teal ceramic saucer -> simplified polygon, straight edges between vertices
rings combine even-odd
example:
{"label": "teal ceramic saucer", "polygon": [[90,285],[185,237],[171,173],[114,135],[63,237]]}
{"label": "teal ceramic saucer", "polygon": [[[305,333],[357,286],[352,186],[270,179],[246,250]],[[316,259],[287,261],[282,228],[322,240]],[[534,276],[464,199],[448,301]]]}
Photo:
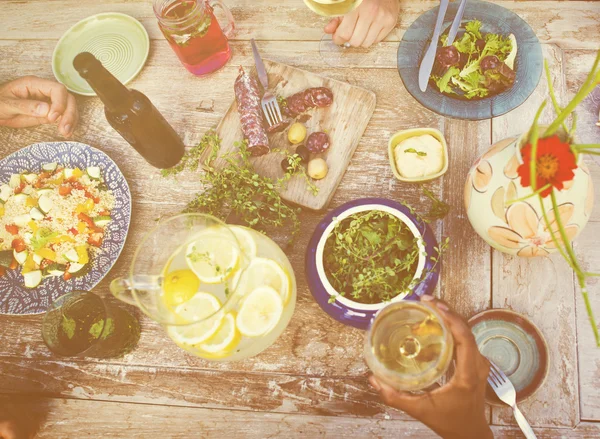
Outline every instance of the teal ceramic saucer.
{"label": "teal ceramic saucer", "polygon": [[[507,376],[513,384],[517,392],[517,402],[523,401],[533,395],[542,386],[548,372],[548,348],[544,337],[535,325],[522,315],[506,309],[492,309],[480,313],[469,319],[469,324],[474,335],[479,349],[482,354],[496,364]],[[486,402],[494,404],[502,404],[492,389],[488,385],[486,393]]]}
{"label": "teal ceramic saucer", "polygon": [[101,13],[87,18],[72,26],[60,39],[53,53],[52,66],[54,76],[72,92],[86,96],[95,96],[95,93],[84,79],[80,77],[72,64],[74,57],[81,52],[89,52],[98,58],[107,69],[125,85],[136,76],[145,64],[149,52],[150,40],[146,30],[141,23],[132,17],[121,13]]}

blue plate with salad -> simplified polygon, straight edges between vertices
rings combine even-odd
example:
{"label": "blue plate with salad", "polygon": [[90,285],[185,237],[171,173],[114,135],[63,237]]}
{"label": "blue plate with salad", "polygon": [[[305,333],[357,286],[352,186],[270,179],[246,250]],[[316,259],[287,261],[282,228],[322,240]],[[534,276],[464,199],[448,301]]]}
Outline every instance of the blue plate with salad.
{"label": "blue plate with salad", "polygon": [[446,36],[457,11],[459,2],[453,2],[448,7],[432,73],[427,90],[423,92],[419,89],[418,76],[421,61],[430,43],[439,7],[422,14],[409,28],[404,35],[398,50],[398,69],[402,80],[409,93],[425,107],[441,115],[465,120],[482,120],[502,115],[521,105],[537,87],[543,70],[543,58],[541,46],[531,27],[515,13],[501,6],[486,2],[468,1],[465,10],[458,35],[452,45],[445,46]]}
{"label": "blue plate with salad", "polygon": [[85,144],[74,142],[51,142],[30,145],[0,160],[0,314],[35,314],[44,312],[55,298],[74,290],[90,290],[100,282],[116,262],[125,243],[131,216],[131,194],[125,178],[115,163],[103,152]]}

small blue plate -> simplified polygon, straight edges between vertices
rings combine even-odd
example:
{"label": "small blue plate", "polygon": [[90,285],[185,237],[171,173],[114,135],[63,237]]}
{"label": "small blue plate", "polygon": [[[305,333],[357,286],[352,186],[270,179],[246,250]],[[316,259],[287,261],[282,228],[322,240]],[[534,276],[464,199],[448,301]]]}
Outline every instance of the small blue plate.
{"label": "small blue plate", "polygon": [[[462,24],[475,19],[482,21],[482,32],[487,33],[495,33],[505,35],[514,34],[517,41],[517,53],[515,65],[516,80],[513,86],[508,90],[492,97],[475,100],[468,100],[449,97],[430,84],[425,92],[421,92],[418,83],[418,74],[421,61],[428,46],[434,29],[439,6],[422,14],[409,28],[404,35],[398,50],[398,68],[402,81],[410,94],[425,107],[443,116],[469,120],[482,120],[502,115],[514,109],[523,103],[536,88],[540,80],[543,68],[543,56],[540,44],[535,34],[529,25],[515,13],[499,5],[469,0],[466,5]],[[448,7],[444,22],[443,29],[447,29],[451,24],[456,14],[460,2],[452,2]]]}
{"label": "small blue plate", "polygon": [[337,295],[335,302],[329,303],[329,299],[335,291],[327,279],[323,266],[323,249],[326,241],[336,223],[355,213],[371,210],[382,210],[400,218],[411,230],[415,236],[422,236],[422,243],[421,254],[417,268],[415,278],[420,277],[422,273],[426,273],[424,277],[409,294],[398,294],[391,302],[402,300],[418,300],[423,294],[432,294],[438,282],[440,266],[431,260],[431,256],[438,256],[435,249],[438,245],[433,233],[427,224],[413,214],[409,208],[398,202],[380,198],[365,198],[348,202],[329,213],[317,226],[309,242],[306,253],[306,276],[312,295],[323,310],[337,321],[361,329],[366,330],[377,311],[387,305],[389,302],[374,304],[362,304]]}
{"label": "small blue plate", "polygon": [[7,183],[11,175],[25,171],[39,172],[43,164],[56,162],[63,166],[85,168],[92,166],[98,166],[108,188],[113,192],[115,199],[115,206],[111,213],[112,220],[106,227],[106,233],[99,254],[92,259],[92,269],[84,276],[65,281],[60,277],[45,278],[37,288],[29,289],[24,287],[20,268],[16,270],[7,270],[5,275],[0,278],[0,314],[37,314],[45,312],[52,301],[64,294],[74,290],[90,290],[100,282],[116,262],[124,246],[130,224],[131,212],[131,196],[129,187],[125,178],[113,160],[103,152],[85,144],[74,142],[50,142],[30,145],[0,160],[0,183]]}

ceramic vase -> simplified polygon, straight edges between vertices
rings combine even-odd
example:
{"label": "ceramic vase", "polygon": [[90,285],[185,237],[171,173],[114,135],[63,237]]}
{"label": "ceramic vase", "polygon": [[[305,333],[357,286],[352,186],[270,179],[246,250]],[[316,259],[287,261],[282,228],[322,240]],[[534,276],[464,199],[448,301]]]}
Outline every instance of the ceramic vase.
{"label": "ceramic vase", "polygon": [[[551,237],[550,231],[543,218],[539,200],[536,196],[511,204],[510,201],[520,199],[532,193],[531,187],[522,187],[517,170],[522,163],[521,149],[527,142],[530,133],[525,133],[518,137],[505,139],[495,144],[475,162],[468,174],[464,192],[464,201],[469,220],[477,233],[492,247],[505,253],[526,257],[545,256],[557,250]],[[547,213],[551,229],[559,237],[556,216],[559,215],[569,240],[573,240],[582,230],[590,218],[594,202],[593,185],[589,170],[580,156],[572,181],[565,182],[565,187],[556,193],[558,210],[552,209],[550,195],[543,199],[544,207]],[[563,141],[567,138],[564,133],[558,133]],[[542,133],[544,127],[539,127]]]}

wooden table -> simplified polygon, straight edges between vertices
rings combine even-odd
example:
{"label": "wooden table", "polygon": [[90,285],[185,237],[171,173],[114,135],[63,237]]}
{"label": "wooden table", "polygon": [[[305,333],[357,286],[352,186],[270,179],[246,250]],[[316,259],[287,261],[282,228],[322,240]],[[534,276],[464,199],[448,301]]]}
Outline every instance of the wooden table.
{"label": "wooden table", "polygon": [[[444,264],[439,293],[466,317],[491,307],[510,308],[531,318],[546,336],[550,350],[550,372],[542,389],[521,407],[541,438],[600,438],[600,394],[600,349],[596,347],[571,270],[559,257],[549,261],[519,259],[494,251],[474,233],[466,218],[461,196],[466,174],[473,161],[494,142],[527,129],[540,102],[547,97],[545,79],[522,107],[494,120],[471,122],[445,119],[421,107],[405,90],[396,71],[396,49],[405,30],[418,15],[436,5],[435,1],[402,1],[400,23],[385,42],[372,49],[362,64],[352,69],[330,68],[320,59],[318,48],[325,19],[313,15],[300,0],[228,0],[237,24],[237,37],[232,43],[234,57],[225,68],[205,78],[194,77],[182,68],[159,31],[149,1],[3,0],[0,22],[0,82],[30,73],[51,78],[51,53],[59,37],[74,23],[91,14],[112,11],[126,13],[142,21],[153,40],[147,65],[131,86],[145,92],[190,146],[195,144],[207,129],[216,125],[233,99],[233,85],[238,65],[252,65],[250,38],[255,37],[265,57],[367,88],[377,94],[377,108],[331,206],[368,195],[407,201],[423,212],[429,205],[419,188],[395,181],[389,168],[386,147],[391,132],[424,125],[444,131],[450,150],[450,171],[430,187],[453,207],[451,214],[435,227],[438,236],[451,236],[451,245]],[[138,349],[120,360],[66,359],[49,354],[40,337],[41,316],[0,316],[0,405],[42,421],[39,438],[108,437],[249,437],[435,437],[431,431],[401,412],[385,406],[365,380],[367,370],[361,355],[363,333],[335,322],[323,313],[310,294],[304,277],[303,258],[309,235],[323,214],[302,213],[302,235],[289,254],[299,282],[297,310],[289,326],[274,346],[255,358],[231,364],[215,364],[191,356],[176,347],[157,324],[145,317],[141,319],[143,331]],[[131,232],[117,266],[95,291],[107,296],[109,280],[125,274],[136,245],[158,217],[178,213],[200,188],[194,178],[178,182],[164,179],[107,125],[99,99],[78,97],[81,120],[73,138],[106,151],[119,165],[131,185],[134,200]],[[562,103],[576,91],[590,67],[600,39],[600,2],[498,1],[524,18],[535,29],[552,70],[552,80]],[[34,142],[61,140],[53,126],[21,130],[0,128],[0,157]],[[574,247],[586,267],[600,268],[600,211],[599,207]],[[488,414],[497,437],[522,438],[507,408],[490,408]],[[598,142],[599,128],[589,125],[578,129],[585,143]],[[589,284],[596,313],[600,318],[600,282]],[[589,160],[596,182],[600,183],[600,168]]]}

